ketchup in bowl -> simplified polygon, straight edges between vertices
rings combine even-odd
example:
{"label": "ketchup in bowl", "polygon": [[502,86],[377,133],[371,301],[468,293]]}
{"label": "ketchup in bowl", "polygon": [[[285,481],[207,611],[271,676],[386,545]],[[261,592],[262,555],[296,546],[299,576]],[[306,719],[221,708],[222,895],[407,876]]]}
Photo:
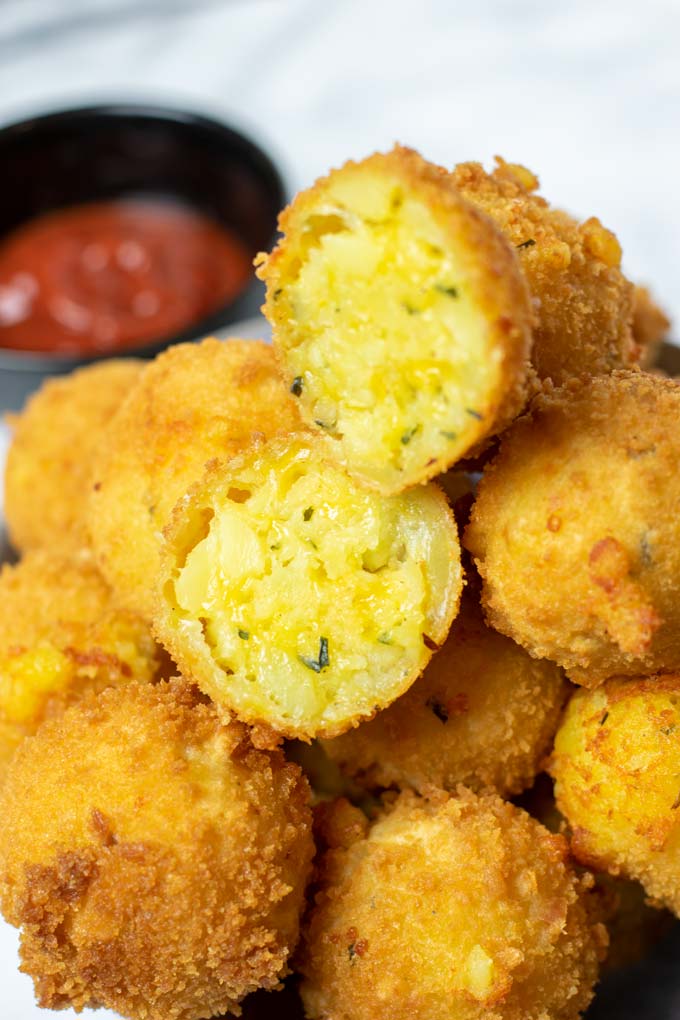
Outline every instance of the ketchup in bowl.
{"label": "ketchup in bowl", "polygon": [[0,348],[69,355],[87,355],[123,351],[179,332],[226,305],[243,290],[251,277],[251,257],[248,250],[233,233],[189,206],[169,199],[139,199],[125,198],[73,206],[38,216],[5,237],[0,244]]}

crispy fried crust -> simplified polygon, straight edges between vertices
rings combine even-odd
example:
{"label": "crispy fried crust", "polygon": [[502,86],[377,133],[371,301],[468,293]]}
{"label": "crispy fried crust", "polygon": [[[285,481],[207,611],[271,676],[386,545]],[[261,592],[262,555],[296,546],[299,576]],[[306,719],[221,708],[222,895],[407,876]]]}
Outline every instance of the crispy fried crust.
{"label": "crispy fried crust", "polygon": [[497,156],[497,166],[491,174],[486,173],[480,163],[463,163],[454,169],[452,179],[465,198],[493,219],[519,254],[522,268],[536,307],[538,320],[534,333],[532,363],[539,379],[550,379],[558,386],[574,377],[603,374],[632,365],[639,357],[632,330],[633,286],[620,272],[621,250],[616,237],[593,216],[580,224],[565,213],[552,207],[534,191],[539,187],[537,178],[527,168],[507,163]]}
{"label": "crispy fried crust", "polygon": [[216,457],[229,457],[250,442],[254,433],[268,436],[300,426],[296,403],[283,387],[271,348],[263,342],[207,339],[199,344],[174,345],[148,365],[122,408],[112,421],[97,460],[94,485],[89,508],[89,526],[98,566],[124,604],[150,619],[153,584],[157,572],[161,534],[175,504],[202,475],[206,462]]}
{"label": "crispy fried crust", "polygon": [[106,1006],[126,1016],[160,1020],[196,1020],[234,1009],[247,993],[259,987],[276,988],[295,943],[312,849],[308,787],[297,766],[286,763],[281,753],[254,751],[246,728],[235,722],[221,724],[213,707],[200,701],[190,686],[178,681],[156,685],[133,685],[84,699],[58,719],[49,722],[17,752],[1,797],[0,867],[3,911],[8,921],[22,929],[22,969],[33,977],[40,1005],[50,1008]]}
{"label": "crispy fried crust", "polygon": [[590,1001],[606,933],[590,919],[585,893],[588,883],[571,872],[565,839],[553,835],[520,810],[496,797],[478,798],[462,788],[459,797],[438,796],[427,802],[403,793],[392,810],[378,818],[366,836],[352,823],[346,805],[339,804],[340,816],[324,807],[320,836],[330,847],[318,866],[316,903],[307,921],[299,958],[306,1015],[313,1020],[362,1020],[370,1016],[400,1020],[575,1020]]}
{"label": "crispy fried crust", "polygon": [[639,880],[649,895],[680,915],[680,779],[680,674],[671,674],[635,680],[612,679],[595,691],[579,691],[572,698],[556,739],[551,768],[554,777],[557,804],[573,831],[572,847],[575,854],[584,864]]}
{"label": "crispy fried crust", "polygon": [[91,563],[84,559],[68,559],[47,550],[37,550],[27,554],[17,566],[4,565],[0,578],[0,781],[17,746],[25,736],[33,734],[44,719],[58,715],[86,692],[138,681],[153,681],[167,665],[166,657],[153,638],[148,624],[136,615],[115,605],[110,590]]}
{"label": "crispy fried crust", "polygon": [[441,650],[435,654],[421,677],[395,702],[369,722],[323,745],[327,753],[354,780],[369,787],[410,786],[423,793],[433,786],[453,791],[461,783],[478,792],[490,788],[503,795],[516,794],[532,784],[550,747],[568,691],[562,671],[552,662],[534,659],[512,641],[486,627],[475,597],[463,598],[461,609]]}
{"label": "crispy fried crust", "polygon": [[636,286],[634,292],[633,319],[632,326],[633,336],[639,352],[639,363],[648,370],[655,364],[660,346],[667,335],[671,325],[670,321],[662,309],[657,305],[648,289],[642,286]]}
{"label": "crispy fried crust", "polygon": [[327,438],[301,433],[258,445],[227,463],[216,462],[174,512],[163,551],[154,624],[157,635],[184,672],[189,671],[204,692],[248,723],[265,723],[286,737],[304,739],[338,735],[388,704],[408,688],[444,640],[458,607],[463,581],[456,525],[443,493],[433,484],[387,498],[364,488],[329,459]]}
{"label": "crispy fried crust", "polygon": [[443,169],[426,162],[413,150],[395,147],[391,152],[348,163],[297,196],[280,217],[281,240],[269,257],[262,256],[258,274],[267,284],[266,312],[286,380],[299,398],[302,414],[311,427],[324,428],[335,440],[335,456],[354,474],[386,494],[396,492],[441,473],[479,442],[498,431],[516,415],[524,403],[533,314],[516,255],[490,220],[462,198]]}
{"label": "crispy fried crust", "polygon": [[677,512],[680,495],[679,456],[680,384],[633,371],[619,372],[573,385],[538,398],[528,415],[506,432],[499,455],[485,471],[464,539],[484,580],[483,602],[490,624],[523,645],[532,655],[554,659],[579,684],[595,686],[613,674],[632,675],[680,668],[680,548]]}
{"label": "crispy fried crust", "polygon": [[110,360],[85,367],[67,376],[50,379],[29,400],[21,413],[10,418],[13,435],[6,463],[4,509],[9,535],[14,546],[21,552],[45,546],[69,556],[88,546],[85,522],[93,461],[106,426],[141,372],[143,361],[131,360]]}

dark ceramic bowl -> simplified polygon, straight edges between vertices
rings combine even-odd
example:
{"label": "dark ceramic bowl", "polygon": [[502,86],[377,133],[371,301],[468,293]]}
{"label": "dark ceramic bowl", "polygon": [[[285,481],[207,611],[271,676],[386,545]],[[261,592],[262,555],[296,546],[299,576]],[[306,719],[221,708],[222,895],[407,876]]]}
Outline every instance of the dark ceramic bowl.
{"label": "dark ceramic bowl", "polygon": [[[42,213],[64,206],[124,196],[165,196],[183,201],[234,231],[252,255],[271,246],[276,229],[276,218],[285,198],[281,176],[268,156],[248,138],[219,122],[190,112],[145,105],[111,104],[44,114],[0,129],[0,239],[22,223]],[[66,372],[100,357],[55,356],[0,349],[0,410],[16,410],[46,376]],[[217,331],[256,312],[263,298],[261,286],[254,278],[236,299],[176,335],[161,337],[136,349],[127,349],[125,354],[150,357],[172,342],[197,338]]]}

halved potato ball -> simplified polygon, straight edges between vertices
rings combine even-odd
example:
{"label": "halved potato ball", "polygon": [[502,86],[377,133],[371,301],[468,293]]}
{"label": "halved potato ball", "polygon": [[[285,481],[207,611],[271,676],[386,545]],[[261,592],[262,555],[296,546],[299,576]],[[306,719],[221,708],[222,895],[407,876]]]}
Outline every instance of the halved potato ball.
{"label": "halved potato ball", "polygon": [[17,550],[23,551],[43,547],[58,549],[69,556],[87,546],[86,510],[91,484],[91,474],[96,451],[111,418],[137,379],[144,363],[136,359],[103,361],[78,370],[69,375],[50,379],[29,399],[21,413],[10,417],[12,436],[5,471],[4,513],[11,541]]}
{"label": "halved potato ball", "polygon": [[443,642],[457,607],[463,580],[456,526],[443,493],[436,486],[423,486],[399,496],[384,497],[360,486],[328,457],[326,438],[301,434],[255,446],[250,452],[214,466],[190,495],[179,503],[167,534],[154,624],[159,638],[184,671],[189,671],[204,692],[247,722],[265,722],[286,737],[334,736],[375,713],[406,690],[423,669],[436,646]]}
{"label": "halved potato ball", "polygon": [[502,795],[515,794],[532,784],[550,747],[569,688],[561,669],[547,660],[535,660],[511,640],[486,627],[475,597],[466,596],[442,649],[433,656],[424,673],[396,702],[359,727],[323,744],[326,752],[354,780],[369,787],[410,786],[423,793],[433,786],[453,791],[461,783],[476,791],[493,789]]}
{"label": "halved potato ball", "polygon": [[76,558],[69,560],[47,550],[37,550],[28,554],[15,566],[5,565],[0,574],[0,782],[17,747],[25,737],[34,733],[46,718],[57,715],[88,691],[126,684],[134,680],[152,682],[167,665],[164,653],[152,637],[149,625],[138,616],[115,605],[110,590],[91,563]]}
{"label": "halved potato ball", "polygon": [[109,427],[97,461],[89,513],[89,527],[98,565],[122,602],[143,615],[151,617],[153,584],[159,568],[159,551],[162,533],[177,500],[203,475],[206,462],[217,457],[227,458],[249,443],[254,434],[269,436],[301,427],[297,404],[281,381],[272,347],[261,342],[234,339],[223,342],[210,338],[198,344],[188,343],[171,347],[150,363]]}
{"label": "halved potato ball", "polygon": [[388,154],[376,154],[358,163],[350,162],[298,195],[279,220],[284,237],[269,257],[262,256],[259,274],[268,287],[265,309],[289,387],[298,398],[306,421],[332,437],[336,458],[353,473],[386,494],[397,492],[442,472],[482,439],[497,432],[523,405],[533,312],[515,253],[492,223],[463,198],[444,170],[428,163],[412,150],[397,147]]}
{"label": "halved potato ball", "polygon": [[575,855],[587,865],[639,880],[648,894],[680,915],[680,677],[677,673],[633,680],[614,678],[595,691],[579,691],[572,698],[556,739],[551,771],[556,781],[555,792],[558,807],[573,830],[572,844]]}
{"label": "halved potato ball", "polygon": [[246,994],[260,987],[276,988],[297,941],[300,915],[313,850],[308,787],[297,766],[286,763],[280,751],[255,751],[246,728],[236,722],[224,723],[190,685],[175,681],[156,685],[130,685],[85,698],[58,719],[47,722],[17,753],[0,796],[0,886],[5,919],[21,929],[22,969],[32,977],[40,1006],[57,1009],[105,1006],[134,1020],[197,1020],[235,1009]]}
{"label": "halved potato ball", "polygon": [[506,431],[498,456],[485,471],[464,539],[484,580],[483,602],[490,624],[523,645],[532,655],[554,659],[580,685],[595,686],[611,675],[635,675],[680,668],[680,532],[677,524],[680,501],[680,384],[631,370],[591,379],[539,397],[529,414]]}
{"label": "halved potato ball", "polygon": [[585,894],[588,883],[570,869],[566,840],[552,834],[518,808],[494,796],[479,798],[461,788],[460,797],[439,796],[427,801],[402,793],[393,808],[380,816],[364,836],[358,823],[352,832],[344,805],[341,825],[335,825],[333,814],[324,821],[329,849],[319,864],[316,901],[306,926],[298,959],[306,1014],[312,1020],[364,1020],[368,1017],[416,1020],[575,1020],[589,1003],[598,971],[598,957],[607,937],[601,926],[591,920]]}
{"label": "halved potato ball", "polygon": [[463,196],[493,220],[518,253],[525,278],[536,306],[538,320],[534,332],[532,364],[540,379],[550,379],[559,386],[575,376],[604,374],[634,364],[640,355],[632,333],[633,286],[620,271],[621,248],[614,234],[593,217],[580,224],[561,210],[551,208],[545,199],[535,193],[539,182],[530,170],[497,158],[497,166],[489,175],[479,163],[462,163],[453,170],[452,179]]}

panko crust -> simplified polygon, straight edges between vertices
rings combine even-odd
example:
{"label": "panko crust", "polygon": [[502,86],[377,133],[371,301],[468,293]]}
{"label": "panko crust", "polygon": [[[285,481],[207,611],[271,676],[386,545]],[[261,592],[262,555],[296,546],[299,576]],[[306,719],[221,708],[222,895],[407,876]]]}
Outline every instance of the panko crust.
{"label": "panko crust", "polygon": [[680,668],[680,544],[677,539],[677,508],[680,498],[678,422],[680,415],[680,384],[637,371],[625,371],[572,384],[537,398],[529,413],[506,432],[498,455],[484,473],[464,540],[484,580],[483,602],[490,625],[522,644],[533,656],[550,658],[565,668],[569,678],[584,686],[595,686],[614,674],[631,676]]}
{"label": "panko crust", "polygon": [[[177,664],[220,707],[248,724],[266,727],[283,737],[304,740],[337,736],[389,704],[413,683],[446,636],[458,610],[464,582],[456,523],[444,494],[434,483],[390,498],[363,488],[328,456],[328,439],[303,432],[259,443],[228,461],[209,464],[204,477],[175,508],[165,533],[153,620],[155,634]],[[320,491],[291,508],[285,497],[301,479]],[[396,656],[378,667],[369,654],[394,646]],[[234,647],[255,650],[245,665],[234,665]],[[397,638],[379,632],[396,612]],[[259,500],[258,507],[233,520],[234,504],[251,507]],[[299,561],[302,580],[291,572]],[[185,603],[189,593],[199,613]],[[182,580],[189,568],[193,579]],[[390,587],[391,574],[400,575]],[[414,599],[409,584],[418,589]]]}
{"label": "panko crust", "polygon": [[30,397],[21,413],[9,416],[12,434],[5,470],[4,512],[9,535],[14,548],[22,552],[38,548],[60,550],[65,556],[79,553],[89,545],[86,524],[86,509],[96,451],[110,419],[138,378],[144,363],[134,358],[99,362],[80,369],[67,376],[49,379]]}
{"label": "panko crust", "polygon": [[88,558],[65,559],[60,553],[39,549],[28,553],[17,565],[4,564],[0,574],[0,780],[19,743],[38,729],[44,719],[58,715],[85,693],[137,681],[153,682],[169,666],[165,654],[153,638],[149,625],[137,615],[117,606],[110,590]]}
{"label": "panko crust", "polygon": [[18,751],[1,796],[0,870],[3,914],[21,930],[22,969],[33,977],[40,1005],[50,1008],[105,1006],[132,1018],[152,1020],[197,1020],[234,1009],[250,990],[277,987],[298,937],[299,919],[312,853],[309,789],[297,766],[287,763],[280,751],[256,752],[245,727],[235,722],[221,723],[213,707],[198,698],[194,688],[178,680],[153,686],[135,685],[84,699],[59,719],[50,721]]}
{"label": "panko crust", "polygon": [[641,286],[636,286],[634,290],[633,315],[632,327],[634,339],[639,351],[639,362],[642,367],[649,369],[653,367],[656,362],[661,344],[667,336],[670,329],[671,323],[662,308],[658,306],[648,288]]}
{"label": "panko crust", "polygon": [[175,504],[202,475],[207,462],[217,457],[228,458],[250,443],[254,435],[269,436],[294,430],[301,425],[297,405],[282,383],[271,347],[263,342],[234,339],[223,341],[212,339],[172,346],[147,366],[110,425],[98,455],[88,513],[88,522],[97,564],[123,604],[150,619],[153,608],[153,583],[158,571],[161,536]]}
{"label": "panko crust", "polygon": [[[416,151],[397,145],[389,153],[377,153],[359,162],[349,161],[299,194],[279,216],[279,228],[283,236],[270,255],[260,254],[257,275],[267,284],[266,299],[263,311],[272,326],[274,343],[286,381],[294,390],[298,373],[291,370],[290,362],[301,333],[287,289],[312,245],[304,224],[314,216],[331,217],[340,207],[332,195],[336,183],[352,173],[380,179],[382,188],[398,186],[428,209],[459,264],[465,287],[487,320],[486,350],[478,356],[497,363],[493,381],[467,420],[464,431],[450,439],[447,448],[438,454],[424,446],[421,464],[381,479],[357,464],[339,435],[335,435],[335,457],[363,481],[388,495],[441,474],[473,448],[502,430],[520,411],[526,400],[529,384],[527,380],[534,314],[516,255],[489,217],[467,202],[443,168],[426,161]],[[312,429],[320,426],[304,386],[298,394],[302,416]],[[397,337],[387,332],[383,365],[389,367],[389,348]],[[375,429],[369,408],[361,429]],[[343,399],[354,408],[354,392],[348,392]],[[386,323],[376,320],[376,332],[380,332]],[[348,344],[357,343],[350,334]],[[404,250],[399,258],[409,258]]]}
{"label": "panko crust", "polygon": [[298,957],[306,1015],[313,1020],[351,1020],[387,1016],[395,1020],[574,1020],[590,1002],[606,934],[590,915],[585,892],[590,883],[571,872],[565,839],[549,833],[525,813],[494,796],[479,798],[461,788],[457,798],[441,794],[426,802],[407,792],[363,834],[344,808],[338,826],[325,805],[322,832],[330,848],[318,863],[316,903],[307,922]]}
{"label": "panko crust", "polygon": [[492,790],[502,795],[517,794],[532,784],[552,743],[569,687],[560,668],[547,660],[534,660],[516,643],[487,627],[475,596],[466,595],[444,646],[435,654],[420,678],[395,702],[366,723],[333,740],[323,742],[326,753],[355,781],[367,787],[411,787],[424,794],[431,787],[454,791],[460,783],[477,792]]}
{"label": "panko crust", "polygon": [[612,678],[595,691],[578,691],[571,700],[555,741],[551,765],[557,804],[573,831],[572,846],[575,856],[588,866],[640,881],[648,895],[680,915],[680,781],[680,674],[669,674],[636,679]]}
{"label": "panko crust", "polygon": [[633,286],[620,271],[621,248],[614,234],[593,217],[579,223],[535,193],[540,183],[530,170],[497,157],[497,165],[491,173],[485,172],[481,164],[474,162],[459,164],[452,173],[453,181],[465,198],[491,217],[518,253],[525,278],[535,304],[538,320],[534,333],[532,364],[539,378],[561,386],[573,377],[604,374],[637,363],[639,350],[633,336]]}

